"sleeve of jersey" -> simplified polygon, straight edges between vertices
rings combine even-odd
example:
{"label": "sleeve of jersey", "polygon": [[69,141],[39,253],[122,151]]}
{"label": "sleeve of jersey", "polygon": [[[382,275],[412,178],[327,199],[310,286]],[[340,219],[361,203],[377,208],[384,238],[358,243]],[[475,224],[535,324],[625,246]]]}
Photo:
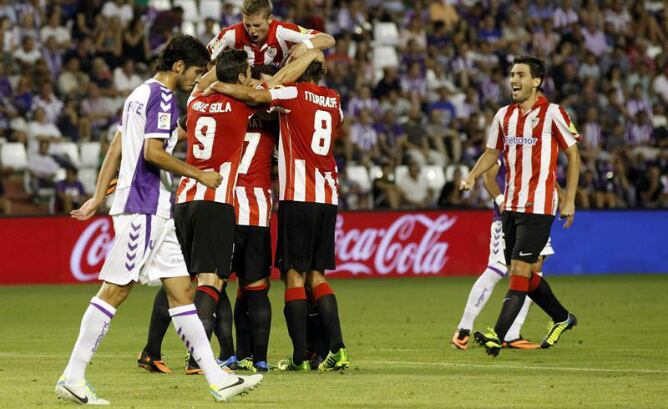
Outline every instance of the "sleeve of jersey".
{"label": "sleeve of jersey", "polygon": [[273,107],[282,107],[288,109],[292,109],[297,98],[298,94],[298,90],[296,86],[288,86],[286,87],[278,88],[270,90],[270,92],[272,99],[270,106]]}
{"label": "sleeve of jersey", "polygon": [[220,53],[226,49],[230,48],[234,48],[235,44],[235,29],[231,27],[223,29],[208,43],[207,48],[211,57],[212,61],[216,59]]}
{"label": "sleeve of jersey", "polygon": [[309,40],[315,36],[318,32],[314,30],[306,29],[295,24],[284,23],[278,27],[276,33],[277,39],[287,42],[294,43],[300,43],[306,40]]}
{"label": "sleeve of jersey", "polygon": [[167,100],[165,99],[166,95],[159,92],[153,92],[149,97],[146,109],[146,120],[144,134],[144,139],[155,138],[169,138],[173,130],[173,118],[174,96],[170,94]]}
{"label": "sleeve of jersey", "polygon": [[494,149],[499,151],[503,151],[504,145],[502,127],[501,125],[500,110],[495,116],[489,129],[488,134],[487,144],[487,148]]}
{"label": "sleeve of jersey", "polygon": [[571,120],[568,114],[562,107],[558,107],[558,109],[554,109],[552,117],[553,121],[552,131],[562,149],[566,149],[579,142],[581,138],[574,124]]}

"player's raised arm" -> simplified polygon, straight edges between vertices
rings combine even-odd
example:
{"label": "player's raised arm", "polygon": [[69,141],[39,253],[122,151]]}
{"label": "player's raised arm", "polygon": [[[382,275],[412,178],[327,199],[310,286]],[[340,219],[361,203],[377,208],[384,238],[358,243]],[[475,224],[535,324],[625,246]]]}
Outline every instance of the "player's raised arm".
{"label": "player's raised arm", "polygon": [[144,159],[158,167],[164,170],[198,180],[201,183],[211,188],[216,188],[222,183],[222,176],[215,172],[203,171],[176,158],[164,150],[164,140],[157,138],[147,138],[144,142]]}
{"label": "player's raised arm", "polygon": [[282,84],[296,81],[306,70],[312,62],[316,61],[324,63],[324,55],[320,49],[313,49],[308,51],[300,57],[294,60],[282,68],[273,76],[265,82],[270,89]]}
{"label": "player's raised arm", "polygon": [[79,208],[74,210],[70,213],[72,217],[78,220],[86,220],[93,216],[99,207],[103,202],[112,180],[115,176],[120,166],[122,149],[121,144],[121,140],[122,136],[121,131],[117,130],[105,156],[104,160],[99,173],[94,195]]}

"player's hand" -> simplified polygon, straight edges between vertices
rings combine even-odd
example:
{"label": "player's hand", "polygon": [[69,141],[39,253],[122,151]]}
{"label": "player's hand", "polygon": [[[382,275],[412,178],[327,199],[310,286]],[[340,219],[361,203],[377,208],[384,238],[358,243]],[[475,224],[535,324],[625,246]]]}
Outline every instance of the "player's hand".
{"label": "player's hand", "polygon": [[219,173],[211,171],[203,171],[197,179],[199,182],[210,188],[214,189],[221,185],[222,181],[222,177]]}
{"label": "player's hand", "polygon": [[560,209],[560,219],[567,219],[563,226],[567,229],[570,228],[573,223],[574,219],[575,207],[574,202],[562,202]]}
{"label": "player's hand", "polygon": [[459,186],[459,190],[467,191],[472,189],[475,183],[475,179],[474,179],[469,176],[465,178],[460,182]]}
{"label": "player's hand", "polygon": [[291,48],[289,52],[287,63],[288,63],[299,57],[308,51],[308,49],[306,45],[302,43],[298,43]]}
{"label": "player's hand", "polygon": [[75,210],[71,211],[70,215],[75,219],[82,221],[86,220],[93,216],[97,211],[103,201],[104,200],[93,197],[85,202],[80,208]]}

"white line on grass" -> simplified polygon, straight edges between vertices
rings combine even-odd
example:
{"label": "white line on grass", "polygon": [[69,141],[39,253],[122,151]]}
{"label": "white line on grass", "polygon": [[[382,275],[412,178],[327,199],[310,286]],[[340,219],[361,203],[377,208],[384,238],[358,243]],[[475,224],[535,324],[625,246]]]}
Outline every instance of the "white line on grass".
{"label": "white line on grass", "polygon": [[363,360],[355,362],[363,364],[373,364],[393,366],[431,366],[440,367],[463,368],[502,369],[541,370],[575,371],[586,372],[596,372],[627,373],[652,374],[668,375],[668,370],[654,369],[629,369],[607,368],[564,367],[555,366],[533,365],[494,364],[478,364],[462,363],[442,362],[388,361]]}

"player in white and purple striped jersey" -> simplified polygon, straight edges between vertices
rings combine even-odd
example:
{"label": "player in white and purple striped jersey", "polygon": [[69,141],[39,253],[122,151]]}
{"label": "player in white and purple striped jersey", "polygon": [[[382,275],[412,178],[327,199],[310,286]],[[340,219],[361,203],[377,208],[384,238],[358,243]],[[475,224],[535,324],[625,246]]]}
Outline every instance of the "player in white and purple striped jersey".
{"label": "player in white and purple striped jersey", "polygon": [[221,184],[221,175],[215,172],[202,171],[170,155],[178,138],[176,130],[178,110],[173,92],[178,89],[189,92],[207,67],[209,56],[205,46],[192,36],[176,35],[166,45],[159,59],[155,76],[134,90],[125,102],[121,124],[108,151],[98,178],[95,195],[80,208],[71,213],[74,218],[84,220],[93,216],[103,200],[112,178],[119,171],[116,195],[111,209],[116,237],[99,277],[104,283],[91,301],[82,319],[79,335],[64,373],[58,381],[55,389],[57,397],[83,404],[108,405],[109,401],[99,398],[85,379],[85,370],[107,332],[116,310],[128,296],[134,283],[160,280],[167,294],[170,308],[169,312],[178,334],[191,354],[195,356],[206,377],[215,400],[222,401],[252,389],[260,382],[262,376],[240,377],[227,373],[218,366],[193,302],[193,293],[188,272],[176,235],[171,212],[170,191],[171,173],[188,176],[213,189]]}
{"label": "player in white and purple striped jersey", "polygon": [[[494,198],[493,211],[493,220],[491,224],[490,244],[488,264],[485,270],[475,282],[470,292],[463,315],[456,331],[452,338],[451,342],[454,347],[463,350],[467,349],[470,336],[475,320],[489,299],[496,284],[507,275],[508,270],[504,254],[505,244],[502,227],[501,214],[501,209],[504,203],[503,188],[505,184],[505,169],[499,161],[483,175],[483,184],[490,196]],[[527,297],[515,321],[506,335],[504,342],[505,347],[520,349],[534,349],[541,348],[539,344],[532,343],[522,337],[520,332],[529,311],[531,300]],[[550,239],[540,254],[539,261],[532,265],[532,271],[542,275],[542,264],[547,257],[554,254]]]}

